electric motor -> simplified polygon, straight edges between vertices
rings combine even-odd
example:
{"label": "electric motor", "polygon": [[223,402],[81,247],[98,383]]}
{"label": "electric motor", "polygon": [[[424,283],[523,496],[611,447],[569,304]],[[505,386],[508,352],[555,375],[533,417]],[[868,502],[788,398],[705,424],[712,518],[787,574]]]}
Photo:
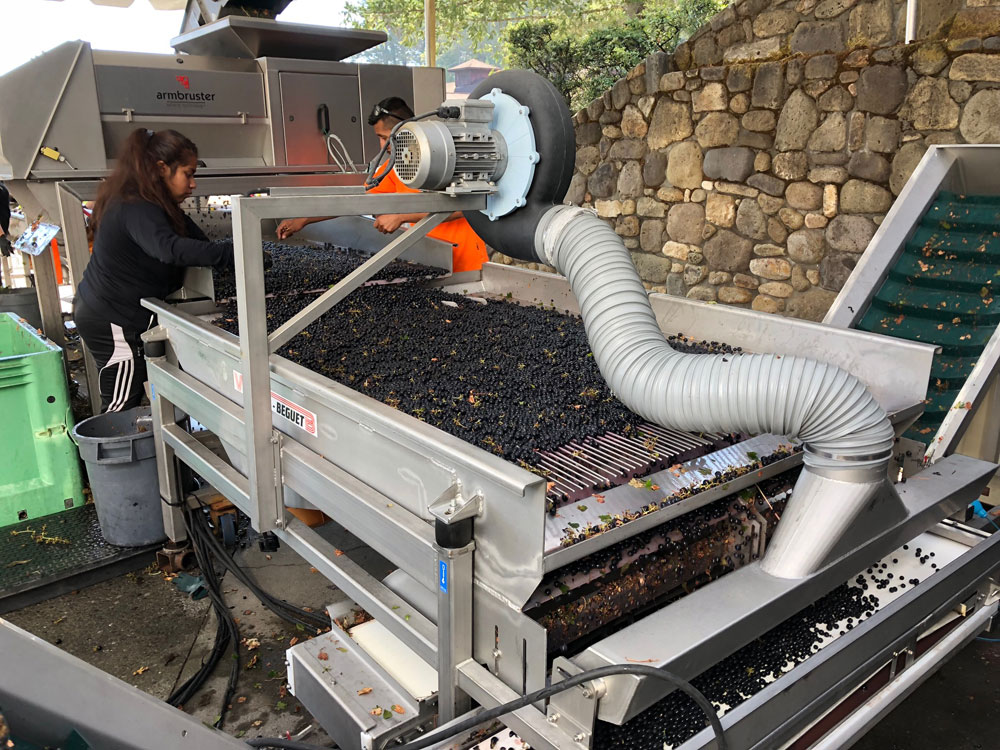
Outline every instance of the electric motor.
{"label": "electric motor", "polygon": [[395,171],[400,180],[410,188],[426,190],[445,190],[449,192],[492,192],[496,181],[501,178],[506,168],[507,148],[503,134],[489,127],[495,111],[492,102],[480,100],[445,102],[461,110],[457,120],[418,121],[404,124],[394,136]]}

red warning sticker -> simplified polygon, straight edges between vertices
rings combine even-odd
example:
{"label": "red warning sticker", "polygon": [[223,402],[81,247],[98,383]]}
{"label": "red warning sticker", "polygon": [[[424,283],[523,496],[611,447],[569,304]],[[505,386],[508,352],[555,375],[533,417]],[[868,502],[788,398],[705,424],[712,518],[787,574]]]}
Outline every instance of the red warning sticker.
{"label": "red warning sticker", "polygon": [[[313,436],[317,436],[317,419],[316,414],[288,399],[272,391],[271,396],[271,409],[277,415]],[[233,370],[233,382],[235,390],[243,394],[243,374]]]}

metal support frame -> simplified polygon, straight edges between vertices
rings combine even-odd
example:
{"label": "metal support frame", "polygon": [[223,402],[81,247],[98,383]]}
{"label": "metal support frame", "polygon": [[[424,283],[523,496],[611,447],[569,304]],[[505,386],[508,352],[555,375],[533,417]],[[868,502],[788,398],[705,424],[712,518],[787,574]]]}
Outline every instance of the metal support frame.
{"label": "metal support frame", "polygon": [[[89,243],[82,208],[82,201],[67,187],[67,183],[56,183],[56,193],[59,209],[59,218],[69,265],[69,281],[74,295],[90,258]],[[99,374],[93,356],[81,338],[80,347],[84,360],[88,389],[88,396],[93,414],[100,413],[101,401],[99,386]]]}
{"label": "metal support frame", "polygon": [[[273,428],[271,402],[273,389],[272,370],[280,358],[269,351],[289,340],[456,210],[482,207],[484,196],[449,197],[433,194],[373,196],[339,191],[339,195],[233,198],[237,299],[241,321],[237,359],[231,360],[237,399],[206,386],[196,372],[182,371],[170,345],[165,356],[148,358],[162,492],[172,503],[181,501],[176,462],[187,464],[248,515],[257,530],[273,530],[281,539],[439,672],[439,713],[448,719],[468,709],[469,697],[457,688],[459,664],[473,657],[474,541],[452,550],[435,543],[433,526],[337,466],[334,452],[327,458]],[[337,215],[364,213],[407,213],[426,211],[429,215],[269,337],[265,318],[261,221],[292,214]],[[315,503],[391,561],[410,572],[421,585],[438,590],[437,624],[420,614],[389,589],[299,521],[285,515],[285,491]],[[442,523],[470,523],[483,505],[479,491],[464,497],[457,475],[432,508]],[[189,414],[216,435],[229,454],[227,462],[179,425],[175,414]],[[167,325],[146,333],[145,341],[171,340],[171,329]],[[174,539],[181,529],[168,517],[168,530]]]}
{"label": "metal support frame", "polygon": [[459,549],[438,548],[439,558],[438,609],[438,703],[439,723],[444,723],[469,710],[471,706],[468,695],[457,688],[457,666],[473,656],[473,554],[475,547],[474,541]]}
{"label": "metal support frame", "polygon": [[46,247],[42,252],[32,258],[32,265],[34,270],[37,295],[41,314],[43,329],[46,336],[62,349],[65,345],[65,337],[60,300],[51,247]]}
{"label": "metal support frame", "polygon": [[[986,398],[992,391],[991,387],[996,381],[996,376],[1000,369],[1000,326],[997,326],[972,371],[966,379],[955,401],[956,406],[949,410],[926,450],[925,461],[933,462],[943,456],[950,455],[956,450]],[[994,424],[989,426],[994,432],[992,456],[982,456],[986,458],[994,458],[996,451],[996,440],[995,435],[1000,426]],[[958,407],[967,403],[971,404],[970,408]]]}
{"label": "metal support frame", "polygon": [[[251,524],[261,532],[285,527],[285,514],[279,456],[281,437],[271,426],[270,354],[346,296],[456,210],[483,208],[486,196],[470,195],[450,198],[439,194],[388,194],[370,195],[360,192],[356,194],[300,197],[258,197],[232,196],[238,314],[241,322],[239,336],[246,425],[244,440],[253,453],[248,465]],[[375,214],[426,212],[430,214],[272,334],[268,337],[265,306],[259,302],[265,297],[261,221],[292,215],[321,216],[356,215],[367,212]],[[442,200],[450,204],[443,211]]]}
{"label": "metal support frame", "polygon": [[175,410],[169,402],[154,397],[150,400],[154,432],[159,493],[162,500],[161,507],[165,533],[172,542],[181,542],[188,538],[184,522],[182,505],[185,499],[180,477],[179,467],[173,448],[163,437],[163,431],[165,427],[177,425]]}

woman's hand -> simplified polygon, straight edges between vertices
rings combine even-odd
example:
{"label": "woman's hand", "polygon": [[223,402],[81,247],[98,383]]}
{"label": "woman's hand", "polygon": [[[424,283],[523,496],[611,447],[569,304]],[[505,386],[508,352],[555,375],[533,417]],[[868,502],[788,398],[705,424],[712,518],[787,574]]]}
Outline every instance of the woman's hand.
{"label": "woman's hand", "polygon": [[280,223],[277,229],[277,237],[280,239],[287,239],[303,229],[309,222],[308,218],[297,218],[293,219],[286,219]]}

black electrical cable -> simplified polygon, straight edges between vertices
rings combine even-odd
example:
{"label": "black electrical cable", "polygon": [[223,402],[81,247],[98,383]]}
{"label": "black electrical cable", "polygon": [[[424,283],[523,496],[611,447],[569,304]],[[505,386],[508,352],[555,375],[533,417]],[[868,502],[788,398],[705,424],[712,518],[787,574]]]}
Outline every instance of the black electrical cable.
{"label": "black electrical cable", "polygon": [[218,623],[215,642],[212,650],[200,669],[171,695],[166,701],[172,705],[181,705],[190,699],[210,676],[230,646],[233,653],[232,664],[218,719],[214,722],[214,726],[221,727],[236,689],[239,673],[239,631],[221,591],[220,582],[211,560],[211,553],[205,541],[206,530],[203,525],[196,522],[195,514],[202,512],[187,506],[184,510],[184,520],[198,564],[202,572],[206,590],[214,608]]}
{"label": "black electrical cable", "polygon": [[[217,630],[212,649],[200,668],[171,694],[167,699],[167,703],[176,706],[184,705],[200,688],[212,673],[226,651],[230,641],[230,632],[223,619],[217,616]],[[199,542],[196,538],[188,517],[188,510],[186,509],[184,515],[184,520],[196,557],[200,563],[203,558],[198,558],[196,546]]]}
{"label": "black electrical cable", "polygon": [[[706,715],[715,737],[717,750],[728,750],[722,725],[714,707],[702,693],[690,683],[676,675],[663,669],[644,665],[622,664],[588,670],[502,705],[477,713],[473,716],[456,724],[444,727],[400,746],[398,750],[420,750],[477,727],[484,723],[498,718],[587,682],[612,676],[626,674],[649,677],[666,682],[690,696]],[[291,750],[325,750],[320,746],[303,743],[281,744],[289,741],[276,738],[259,738],[246,741],[251,747],[284,748]]]}
{"label": "black electrical cable", "polygon": [[202,543],[196,543],[194,547],[208,592],[219,619],[228,633],[228,641],[233,653],[229,676],[218,719],[213,723],[217,727],[221,727],[230,704],[236,691],[240,668],[239,649],[240,640],[238,627],[224,598],[221,588],[221,577],[217,577],[214,567],[203,538],[208,532],[204,525],[195,525],[195,514],[199,512],[190,508],[186,511],[189,517],[189,528],[194,528],[196,533],[202,536]]}
{"label": "black electrical cable", "polygon": [[252,578],[233,558],[225,548],[209,530],[203,529],[205,542],[217,560],[245,586],[261,603],[275,614],[291,624],[309,629],[316,635],[332,627],[328,615],[308,611],[275,597],[262,589]]}
{"label": "black electrical cable", "polygon": [[612,676],[626,674],[649,677],[666,682],[685,693],[694,700],[706,715],[715,736],[717,750],[726,750],[727,746],[721,722],[714,707],[700,691],[688,682],[668,671],[646,665],[619,664],[585,671],[497,707],[480,712],[470,718],[451,726],[440,729],[400,746],[399,750],[420,750],[474,728],[485,722],[490,721],[587,682]]}
{"label": "black electrical cable", "polygon": [[457,119],[462,111],[457,107],[442,107],[400,121],[394,126],[385,142],[373,161],[369,165],[364,187],[369,190],[379,185],[394,167],[396,152],[395,148],[391,151],[385,170],[377,178],[375,175],[390,144],[394,142],[394,138],[397,132],[403,125],[433,116],[437,116],[443,119]]}

